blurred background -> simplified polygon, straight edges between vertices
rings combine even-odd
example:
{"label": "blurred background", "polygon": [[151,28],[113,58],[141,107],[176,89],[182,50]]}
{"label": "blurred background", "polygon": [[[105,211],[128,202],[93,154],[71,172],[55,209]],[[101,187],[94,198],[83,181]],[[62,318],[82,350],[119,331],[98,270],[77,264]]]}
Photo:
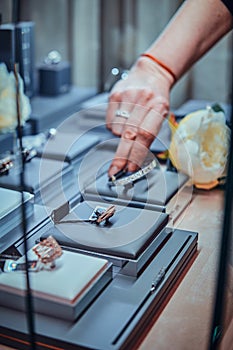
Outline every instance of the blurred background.
{"label": "blurred background", "polygon": [[[39,66],[51,50],[57,50],[61,55],[62,60],[69,61],[71,68],[71,81],[74,86],[95,88],[98,93],[108,89],[111,84],[111,69],[115,67],[125,70],[129,68],[138,56],[148,47],[161,31],[183,1],[177,0],[64,0],[21,0],[18,12],[18,21],[34,21],[35,66]],[[176,108],[189,99],[198,99],[213,100],[228,103],[230,98],[229,94],[230,40],[229,34],[201,59],[180,81],[173,90],[171,100],[171,107]],[[2,16],[2,24],[12,22],[12,10],[13,2],[8,0],[0,0],[0,12]]]}

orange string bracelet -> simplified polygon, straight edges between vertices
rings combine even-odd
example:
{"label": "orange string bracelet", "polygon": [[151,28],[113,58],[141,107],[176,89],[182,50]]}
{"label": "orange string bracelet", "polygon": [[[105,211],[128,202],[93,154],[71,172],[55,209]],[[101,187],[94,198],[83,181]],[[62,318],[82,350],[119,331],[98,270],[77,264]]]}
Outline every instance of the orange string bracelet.
{"label": "orange string bracelet", "polygon": [[173,71],[166,65],[162,62],[152,55],[148,53],[143,53],[142,52],[141,57],[147,57],[158,64],[159,65],[163,68],[173,77],[175,83],[177,80],[177,78]]}

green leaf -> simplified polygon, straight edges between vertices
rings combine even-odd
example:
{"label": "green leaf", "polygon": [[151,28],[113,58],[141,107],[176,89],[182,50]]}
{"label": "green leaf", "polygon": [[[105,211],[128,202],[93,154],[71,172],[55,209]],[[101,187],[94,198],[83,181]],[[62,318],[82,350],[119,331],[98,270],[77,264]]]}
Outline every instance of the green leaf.
{"label": "green leaf", "polygon": [[219,103],[213,103],[215,104],[211,105],[211,107],[214,111],[215,112],[223,112],[225,115],[225,111],[224,110]]}

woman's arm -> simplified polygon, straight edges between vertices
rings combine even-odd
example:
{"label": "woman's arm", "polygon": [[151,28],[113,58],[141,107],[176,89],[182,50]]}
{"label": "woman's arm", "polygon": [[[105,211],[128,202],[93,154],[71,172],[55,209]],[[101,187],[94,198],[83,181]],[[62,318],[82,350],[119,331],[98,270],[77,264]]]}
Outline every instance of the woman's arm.
{"label": "woman's arm", "polygon": [[217,42],[232,28],[232,16],[221,0],[189,0],[184,2],[170,22],[155,42],[147,51],[168,65],[175,74],[178,79],[197,61]]}
{"label": "woman's arm", "polygon": [[[174,76],[178,79],[221,38],[232,28],[232,17],[226,6],[219,0],[186,0],[173,17],[161,34],[146,52],[155,57],[170,69],[166,69],[148,57],[142,56],[138,59],[131,69],[127,80],[119,81],[113,88],[110,95],[106,121],[106,125],[113,133],[121,137],[117,151],[109,170],[110,177],[125,167],[130,171],[135,171],[142,163],[152,142],[157,135],[164,119],[169,110],[169,99],[170,91],[175,82]],[[130,117],[121,116],[119,111],[124,111]],[[172,75],[169,70],[173,71]]]}

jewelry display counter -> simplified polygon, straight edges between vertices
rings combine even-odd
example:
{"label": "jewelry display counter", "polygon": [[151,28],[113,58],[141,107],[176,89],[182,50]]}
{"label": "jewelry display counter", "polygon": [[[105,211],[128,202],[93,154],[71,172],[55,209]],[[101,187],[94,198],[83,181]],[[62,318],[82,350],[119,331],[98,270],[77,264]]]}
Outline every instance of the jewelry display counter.
{"label": "jewelry display counter", "polygon": [[[143,332],[145,326],[157,312],[183,272],[196,255],[198,234],[193,231],[167,226],[169,215],[161,211],[151,210],[128,206],[122,206],[115,201],[116,210],[107,222],[101,223],[90,222],[92,210],[100,205],[106,207],[107,202],[96,201],[92,202],[80,197],[80,202],[67,213],[62,205],[62,213],[56,208],[56,215],[51,215],[51,220],[37,229],[28,238],[31,245],[52,235],[57,239],[64,249],[73,253],[91,257],[95,259],[105,259],[113,265],[112,277],[102,284],[98,294],[94,294],[94,299],[77,314],[75,320],[70,321],[70,316],[66,316],[68,311],[63,313],[55,306],[54,297],[57,301],[56,291],[52,299],[47,297],[48,291],[43,292],[45,299],[38,299],[38,287],[41,294],[41,288],[35,283],[33,293],[37,307],[34,314],[36,329],[36,341],[43,348],[50,346],[67,349],[75,349],[79,348],[90,349],[127,349],[135,343]],[[27,331],[26,315],[21,308],[22,300],[16,298],[17,304],[9,300],[20,293],[19,286],[23,284],[21,277],[13,289],[13,277],[8,280],[4,275],[1,285],[1,300],[7,300],[7,303],[1,302],[1,313],[4,317],[0,327],[2,339],[23,349],[30,346]],[[77,268],[77,276],[71,271],[66,271],[60,283],[68,285],[64,279],[79,280],[79,268],[85,270],[86,266],[85,261]],[[23,243],[18,241],[13,247],[19,251],[23,251]],[[63,235],[56,232],[60,230]],[[18,317],[22,320],[19,324]],[[20,272],[9,272],[13,274]]]}
{"label": "jewelry display counter", "polygon": [[[185,214],[177,223],[178,228],[193,230],[199,232],[197,254],[181,274],[172,289],[166,296],[165,300],[160,306],[154,316],[148,320],[144,332],[135,336],[136,345],[134,344],[133,349],[148,350],[155,348],[159,350],[176,349],[197,349],[204,350],[207,348],[212,311],[217,264],[218,263],[219,243],[221,237],[221,233],[223,198],[224,194],[221,189],[215,189],[210,191],[197,191],[193,193],[192,202],[185,210]],[[74,329],[68,325],[61,319],[57,319],[56,322],[58,328],[62,333],[66,333],[72,340],[78,327]],[[8,337],[2,320],[1,331],[1,342],[17,348],[15,336]],[[26,330],[26,324],[21,313],[9,309],[5,311],[9,313],[9,321],[13,316],[16,324],[23,324]],[[124,281],[123,288],[118,287],[119,292],[123,294],[128,283],[128,277],[122,275],[120,278]],[[110,314],[107,320],[110,324],[116,315]],[[98,323],[103,314],[98,314],[96,321]],[[49,332],[53,332],[53,326],[50,324]],[[133,293],[128,302],[130,308]],[[62,342],[60,348],[67,349]],[[89,328],[89,324],[86,323],[86,332]],[[26,348],[26,345],[22,342],[22,348]],[[4,308],[1,308],[1,316],[3,312]],[[41,316],[42,322],[46,319]],[[130,342],[127,347],[130,349]],[[108,330],[102,330],[106,333]],[[120,309],[116,314],[120,313]]]}
{"label": "jewelry display counter", "polygon": [[[134,349],[147,350],[188,349],[206,349],[211,321],[222,215],[223,189],[217,188],[209,191],[193,190],[186,176],[163,168],[155,169],[131,182],[132,188],[110,186],[106,171],[116,149],[117,139],[108,140],[107,133],[104,137],[103,131],[96,134],[91,129],[88,142],[82,144],[80,153],[72,150],[72,136],[76,128],[69,127],[78,124],[77,118],[71,118],[57,135],[69,143],[63,147],[71,151],[70,158],[64,159],[72,170],[64,181],[61,175],[63,167],[63,156],[67,157],[67,152],[62,153],[56,146],[46,150],[40,168],[40,181],[53,169],[46,162],[59,162],[60,176],[55,186],[49,185],[49,191],[55,195],[67,184],[74,183],[70,190],[74,195],[67,198],[66,192],[62,194],[62,200],[54,201],[42,190],[40,194],[44,207],[34,203],[34,210],[29,219],[26,235],[29,249],[41,244],[52,235],[63,251],[63,256],[56,266],[60,269],[55,283],[49,287],[54,290],[50,298],[46,289],[46,281],[39,277],[41,273],[53,275],[54,270],[44,271],[45,266],[38,272],[30,271],[38,275],[37,282],[32,282],[32,293],[33,297],[43,294],[44,298],[39,298],[33,315],[35,323],[35,340],[39,349],[94,349],[105,350]],[[14,285],[13,276],[8,279],[3,271],[0,276],[4,275],[0,296],[1,300],[0,313],[0,342],[18,349],[30,349],[30,338],[28,334],[27,314],[22,306],[22,294],[20,298],[19,287],[22,283],[22,275],[17,277],[17,286]],[[95,288],[92,278],[85,284],[90,287],[86,301],[81,304],[80,299],[70,313],[70,305],[63,314],[61,306],[55,303],[58,299],[56,283],[61,287],[67,287],[76,284],[87,266],[85,261],[90,258],[92,262],[103,261],[107,272]],[[24,247],[21,230],[14,226],[6,243],[1,241],[1,253],[18,252],[20,259],[24,259]],[[64,265],[71,255],[74,263]],[[74,171],[73,164],[77,159],[79,165]],[[14,293],[19,295],[11,304]],[[108,219],[101,221],[97,221],[102,216]],[[69,204],[69,198],[75,198],[73,202]]]}

